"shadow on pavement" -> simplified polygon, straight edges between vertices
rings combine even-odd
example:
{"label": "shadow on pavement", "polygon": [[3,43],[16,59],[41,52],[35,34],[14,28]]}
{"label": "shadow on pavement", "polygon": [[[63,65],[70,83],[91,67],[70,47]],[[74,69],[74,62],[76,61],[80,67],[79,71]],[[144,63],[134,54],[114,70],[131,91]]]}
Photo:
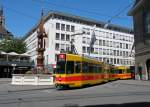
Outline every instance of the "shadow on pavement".
{"label": "shadow on pavement", "polygon": [[150,102],[136,102],[134,103],[129,103],[115,104],[111,104],[97,105],[91,105],[83,106],[79,106],[76,104],[66,104],[62,107],[150,107]]}
{"label": "shadow on pavement", "polygon": [[98,86],[103,85],[107,83],[111,83],[115,81],[118,81],[116,80],[111,80],[113,81],[102,82],[97,84],[91,85],[85,85],[81,87],[67,88],[69,87],[63,88],[58,88],[56,89],[60,91],[69,90],[75,90],[88,88]]}

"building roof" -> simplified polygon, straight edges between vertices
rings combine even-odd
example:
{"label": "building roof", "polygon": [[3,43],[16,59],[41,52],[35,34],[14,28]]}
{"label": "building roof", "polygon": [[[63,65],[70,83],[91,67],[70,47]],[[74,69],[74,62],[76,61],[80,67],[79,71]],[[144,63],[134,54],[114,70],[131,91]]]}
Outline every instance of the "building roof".
{"label": "building roof", "polygon": [[[89,25],[96,25],[98,27],[104,28],[105,24],[107,24],[107,23],[100,21],[84,17],[74,15],[67,13],[55,11],[51,11],[46,15],[44,16],[44,20],[45,22],[49,20],[51,18],[60,18],[64,20],[73,21],[79,23],[81,23]],[[131,33],[132,35],[133,31],[133,30],[128,28],[117,25],[111,24],[110,23],[106,29],[117,31],[127,33]],[[37,23],[30,31],[25,34],[24,39],[26,38],[31,34],[37,29],[39,23],[38,21],[38,25]]]}
{"label": "building roof", "polygon": [[[130,16],[134,14],[144,3],[146,0],[136,0],[135,3],[128,13],[129,16],[130,14]],[[147,1],[148,1],[149,0],[147,0]]]}

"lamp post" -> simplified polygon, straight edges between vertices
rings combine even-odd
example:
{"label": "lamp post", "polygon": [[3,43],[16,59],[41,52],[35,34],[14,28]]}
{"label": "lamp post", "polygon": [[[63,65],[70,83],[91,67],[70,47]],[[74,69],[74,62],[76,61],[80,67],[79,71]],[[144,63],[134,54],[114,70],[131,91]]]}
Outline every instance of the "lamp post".
{"label": "lamp post", "polygon": [[12,73],[13,75],[14,73],[14,72],[16,68],[15,69],[16,65],[17,64],[11,64],[12,68],[13,66]]}
{"label": "lamp post", "polygon": [[76,33],[71,35],[71,42],[70,40],[71,48],[71,53],[76,54],[78,54],[76,49],[75,48],[74,44],[75,40],[74,39],[76,35],[82,35],[86,33],[83,29],[82,31],[76,32]]}

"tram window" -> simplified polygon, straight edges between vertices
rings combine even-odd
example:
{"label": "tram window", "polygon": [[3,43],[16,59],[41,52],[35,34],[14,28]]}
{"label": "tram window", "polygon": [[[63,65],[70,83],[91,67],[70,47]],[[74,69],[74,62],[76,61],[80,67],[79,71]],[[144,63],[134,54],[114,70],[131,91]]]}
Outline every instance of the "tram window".
{"label": "tram window", "polygon": [[127,71],[127,73],[131,73],[131,69],[128,68]]}
{"label": "tram window", "polygon": [[81,69],[81,63],[80,62],[76,62],[75,65],[75,71],[76,73],[80,73]]}
{"label": "tram window", "polygon": [[96,73],[99,73],[99,66],[97,64],[96,69]]}
{"label": "tram window", "polygon": [[74,61],[67,61],[66,69],[66,73],[69,74],[75,73],[74,72]]}
{"label": "tram window", "polygon": [[56,74],[64,74],[65,72],[65,61],[60,61],[58,62],[57,63],[56,70]]}
{"label": "tram window", "polygon": [[102,68],[101,65],[98,69],[98,73],[102,72]]}
{"label": "tram window", "polygon": [[88,63],[84,62],[82,64],[82,71],[83,73],[87,73],[88,71]]}
{"label": "tram window", "polygon": [[116,74],[119,74],[119,70],[117,68],[115,71]]}
{"label": "tram window", "polygon": [[122,74],[123,73],[121,69],[119,69],[119,74]]}
{"label": "tram window", "polygon": [[110,73],[114,73],[115,71],[112,67],[110,70]]}
{"label": "tram window", "polygon": [[94,72],[97,73],[98,72],[98,68],[96,64]]}
{"label": "tram window", "polygon": [[97,73],[97,65],[94,65],[93,68],[93,72],[96,73]]}
{"label": "tram window", "polygon": [[90,73],[94,72],[94,68],[93,64],[89,64],[89,71]]}

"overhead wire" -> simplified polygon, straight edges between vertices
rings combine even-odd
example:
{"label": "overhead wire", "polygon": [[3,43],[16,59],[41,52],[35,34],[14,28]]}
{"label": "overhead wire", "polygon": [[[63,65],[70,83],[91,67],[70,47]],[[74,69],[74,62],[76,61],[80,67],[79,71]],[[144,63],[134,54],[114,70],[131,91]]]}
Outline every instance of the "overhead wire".
{"label": "overhead wire", "polygon": [[[40,3],[40,4],[44,2],[46,4],[58,7],[69,9],[82,12],[94,15],[99,16],[111,18],[112,16],[105,14],[97,12],[95,12],[87,10],[81,9],[76,7],[72,7],[60,4],[53,3],[49,1],[44,0],[46,1],[42,1],[32,0],[35,2]],[[128,20],[128,18],[126,17],[121,17],[117,16],[119,17],[115,17],[119,19],[124,19]]]}
{"label": "overhead wire", "polygon": [[[124,17],[122,17],[118,16],[122,13],[132,5],[132,3],[131,3],[124,8],[115,15],[113,16],[111,16],[104,14],[99,13],[86,10],[72,7],[58,4],[50,2],[51,1],[42,0],[36,1],[38,0],[31,0],[38,3],[41,3],[39,4],[43,7],[42,8],[44,8],[43,5],[44,7],[44,3],[51,5],[55,5],[57,7],[61,7],[74,10],[79,11],[80,11],[90,14],[99,15],[105,17],[109,17],[110,18],[107,23],[110,23],[112,19],[113,20],[114,18],[119,19],[117,18],[122,19],[128,19]],[[23,16],[30,18],[30,19],[38,21],[40,19],[32,15],[30,15],[26,13],[20,11],[16,9],[11,8],[6,6],[4,6],[6,9],[14,12]]]}
{"label": "overhead wire", "polygon": [[38,18],[31,15],[25,13],[12,8],[5,6],[3,7],[6,8],[9,12],[9,10],[23,16],[27,17],[31,19],[37,20]]}
{"label": "overhead wire", "polygon": [[[115,18],[120,19],[124,19],[128,20],[128,18],[126,17],[119,17],[120,14],[124,11],[126,11],[124,10],[128,8],[132,5],[130,4],[127,6],[114,16],[112,16],[100,13],[90,11],[82,9],[70,7],[68,6],[58,4],[47,1],[41,0],[43,1],[32,0],[35,2],[42,3],[42,9],[45,2],[46,3],[50,5],[56,5],[54,6],[60,7],[60,6],[64,8],[73,9],[71,10],[81,11],[85,13],[91,14],[98,15],[105,17],[109,17],[110,19],[107,21],[114,19]],[[39,18],[33,16],[25,13],[12,8],[5,6],[4,6],[6,9],[14,12],[21,15],[29,18],[35,20],[39,20]]]}

